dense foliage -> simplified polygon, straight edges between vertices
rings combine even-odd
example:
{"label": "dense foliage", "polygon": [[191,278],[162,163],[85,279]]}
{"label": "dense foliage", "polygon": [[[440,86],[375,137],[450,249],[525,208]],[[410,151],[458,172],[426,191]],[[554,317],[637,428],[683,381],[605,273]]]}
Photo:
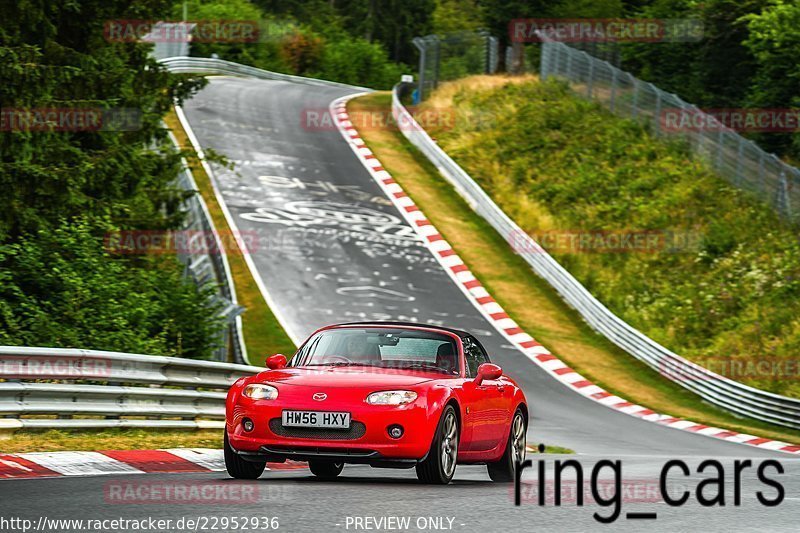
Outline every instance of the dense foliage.
{"label": "dense foliage", "polygon": [[[794,0],[709,0],[702,2],[691,0],[656,0],[639,11],[644,17],[663,18],[696,18],[702,21],[704,28],[703,40],[695,43],[626,44],[623,48],[623,67],[698,106],[709,108],[746,108],[787,109],[800,107],[800,69],[797,58],[800,53],[800,3]],[[752,136],[761,146],[783,155],[800,156],[800,142],[797,135],[771,133]]]}
{"label": "dense foliage", "polygon": [[178,208],[184,194],[170,186],[179,166],[179,156],[170,150],[160,120],[175,99],[180,101],[200,85],[198,81],[171,76],[148,56],[149,44],[110,42],[104,36],[104,22],[119,19],[152,19],[162,16],[172,8],[170,0],[51,2],[31,0],[2,1],[0,28],[0,104],[4,110],[79,109],[121,110],[135,119],[123,128],[98,130],[72,127],[32,129],[6,122],[0,137],[0,307],[0,343],[108,349],[207,358],[214,343],[215,308],[209,303],[206,291],[181,278],[182,267],[172,255],[156,259],[131,256],[111,256],[104,248],[104,235],[115,230],[164,230],[177,227],[182,217]]}
{"label": "dense foliage", "polygon": [[[220,58],[275,71],[377,88],[390,88],[408,68],[390,59],[386,43],[371,32],[362,33],[354,24],[358,11],[355,6],[341,6],[336,10],[331,9],[329,2],[319,2],[318,9],[312,9],[314,2],[303,3],[236,0],[192,0],[187,2],[188,20],[259,20],[260,36],[257,43],[197,43],[192,46],[192,55],[207,57],[214,53]],[[399,33],[393,37],[405,46],[409,46],[415,29],[413,25],[406,29],[409,34]],[[178,14],[182,6],[176,6],[174,13]],[[385,25],[372,21],[380,29]],[[359,25],[363,25],[363,20],[358,17]]]}
{"label": "dense foliage", "polygon": [[[800,349],[800,247],[795,230],[782,224],[771,209],[719,179],[701,163],[691,159],[686,145],[664,143],[634,121],[617,118],[598,106],[572,95],[566,87],[552,82],[509,84],[491,91],[469,82],[442,88],[426,105],[456,108],[458,128],[432,132],[439,142],[527,232],[540,236],[566,235],[604,231],[621,234],[652,231],[681,236],[672,248],[659,245],[620,252],[608,247],[572,247],[559,244],[553,255],[615,313],[676,352],[722,371],[728,358],[744,361],[792,360]],[[763,388],[800,396],[797,379],[787,379],[791,364],[780,371],[733,377]]]}

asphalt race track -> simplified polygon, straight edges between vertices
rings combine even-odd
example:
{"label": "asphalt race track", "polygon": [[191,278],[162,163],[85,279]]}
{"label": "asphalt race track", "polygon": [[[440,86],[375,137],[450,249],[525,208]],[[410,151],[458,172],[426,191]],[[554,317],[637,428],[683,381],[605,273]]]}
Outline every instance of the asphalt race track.
{"label": "asphalt race track", "polygon": [[[505,342],[456,286],[377,186],[331,123],[318,127],[308,118],[327,111],[329,103],[348,91],[272,81],[214,77],[208,86],[183,108],[200,144],[227,156],[236,166],[235,170],[214,169],[226,204],[249,246],[256,268],[291,335],[301,339],[323,324],[360,320],[407,320],[460,327],[479,335],[494,361],[523,386],[532,412],[528,443],[546,442],[572,448],[587,471],[600,458],[621,459],[625,478],[647,487],[657,486],[660,467],[669,459],[681,458],[693,465],[704,459],[720,458],[729,479],[733,474],[732,459],[738,457],[780,459],[787,472],[778,478],[786,489],[786,499],[779,507],[764,507],[755,500],[755,490],[775,491],[757,481],[753,469],[742,474],[742,507],[701,507],[693,496],[686,506],[674,508],[634,496],[613,526],[635,529],[796,530],[800,517],[800,459],[663,427],[608,409],[567,389]],[[419,517],[455,517],[450,527],[456,531],[498,531],[510,528],[583,531],[603,527],[591,517],[598,505],[539,506],[530,501],[515,509],[511,487],[491,483],[483,467],[459,467],[453,485],[444,488],[418,485],[413,470],[380,470],[350,465],[337,483],[318,482],[306,470],[268,472],[254,484],[230,480],[223,473],[146,476],[148,482],[239,484],[258,488],[258,496],[248,503],[127,505],[110,505],[106,500],[109,482],[143,481],[141,476],[0,481],[0,515],[100,518],[104,517],[279,516],[281,531],[354,531],[347,516],[411,516],[411,531]],[[656,520],[625,520],[624,512],[652,512],[659,514]]]}
{"label": "asphalt race track", "polygon": [[[67,519],[200,519],[213,516],[219,520],[248,517],[278,517],[281,531],[345,532],[357,530],[353,521],[348,529],[348,517],[411,517],[411,527],[397,531],[423,531],[436,529],[417,527],[416,520],[439,517],[446,526],[450,517],[454,532],[639,530],[664,531],[796,531],[799,503],[800,481],[796,464],[783,482],[787,495],[794,494],[795,499],[773,508],[764,508],[755,499],[755,490],[762,490],[772,498],[776,492],[758,483],[751,474],[742,478],[742,506],[732,507],[732,484],[727,480],[727,507],[700,507],[693,496],[687,506],[671,508],[652,501],[661,464],[660,458],[622,457],[626,483],[620,518],[610,527],[594,520],[593,513],[608,517],[612,510],[587,501],[579,508],[568,490],[563,490],[564,498],[560,507],[555,507],[549,498],[546,506],[539,507],[534,499],[524,498],[519,507],[514,507],[511,486],[493,484],[480,466],[458,467],[454,481],[449,486],[435,487],[418,484],[412,470],[378,470],[365,466],[347,466],[336,482],[320,482],[306,470],[265,472],[256,482],[231,480],[224,473],[132,476],[103,476],[70,479],[2,481],[0,508],[5,516],[26,517],[36,524],[40,517]],[[150,503],[114,500],[115,491],[140,484],[161,490],[192,485],[213,487],[219,495],[213,502]],[[678,478],[679,482],[669,488],[676,495],[687,489],[693,492],[699,477]],[[626,513],[656,512],[656,520],[626,519]],[[594,458],[580,457],[588,474]],[[726,472],[732,472],[732,466],[726,461]],[[697,461],[688,459],[693,470]],[[385,527],[372,530],[393,530]]]}

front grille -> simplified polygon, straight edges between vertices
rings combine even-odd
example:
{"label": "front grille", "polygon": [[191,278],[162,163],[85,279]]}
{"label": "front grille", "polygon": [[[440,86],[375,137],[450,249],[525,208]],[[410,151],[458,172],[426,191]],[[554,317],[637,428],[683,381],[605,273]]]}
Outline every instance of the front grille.
{"label": "front grille", "polygon": [[356,421],[352,421],[349,429],[314,428],[294,427],[283,427],[281,418],[274,418],[269,421],[269,428],[276,435],[285,437],[330,440],[353,440],[362,437],[366,431],[366,427],[364,423]]}

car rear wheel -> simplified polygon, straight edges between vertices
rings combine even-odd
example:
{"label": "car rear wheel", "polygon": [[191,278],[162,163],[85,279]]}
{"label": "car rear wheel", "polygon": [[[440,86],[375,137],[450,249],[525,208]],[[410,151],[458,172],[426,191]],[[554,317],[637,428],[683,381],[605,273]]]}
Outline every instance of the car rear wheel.
{"label": "car rear wheel", "polygon": [[504,454],[499,461],[488,464],[488,472],[491,479],[496,482],[509,482],[514,481],[514,477],[516,465],[516,461],[524,462],[526,454],[526,427],[524,415],[520,409],[517,409],[511,423],[508,440]]}
{"label": "car rear wheel", "polygon": [[337,463],[328,461],[314,460],[310,460],[309,465],[310,471],[316,476],[322,479],[335,479],[342,471],[345,463]]}
{"label": "car rear wheel", "polygon": [[427,457],[421,462],[416,465],[416,472],[419,480],[424,483],[433,484],[449,484],[455,472],[458,452],[459,434],[458,422],[455,411],[452,405],[445,406],[445,408],[440,420]]}
{"label": "car rear wheel", "polygon": [[235,452],[230,446],[227,431],[224,431],[224,459],[227,472],[232,478],[239,479],[256,479],[264,472],[266,461],[251,462],[244,459]]}

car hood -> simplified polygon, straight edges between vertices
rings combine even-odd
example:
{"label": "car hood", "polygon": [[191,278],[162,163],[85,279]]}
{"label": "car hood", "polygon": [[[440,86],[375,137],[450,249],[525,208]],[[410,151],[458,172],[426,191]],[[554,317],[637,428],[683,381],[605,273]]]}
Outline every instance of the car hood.
{"label": "car hood", "polygon": [[429,381],[451,377],[444,374],[394,369],[383,369],[359,367],[321,367],[317,368],[299,367],[265,371],[257,375],[256,381],[286,385],[335,388],[340,387],[377,387],[398,388],[414,386]]}

